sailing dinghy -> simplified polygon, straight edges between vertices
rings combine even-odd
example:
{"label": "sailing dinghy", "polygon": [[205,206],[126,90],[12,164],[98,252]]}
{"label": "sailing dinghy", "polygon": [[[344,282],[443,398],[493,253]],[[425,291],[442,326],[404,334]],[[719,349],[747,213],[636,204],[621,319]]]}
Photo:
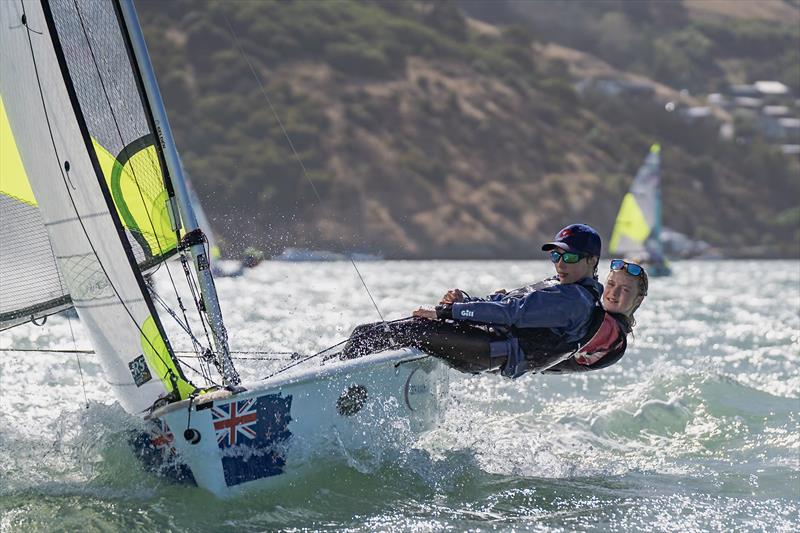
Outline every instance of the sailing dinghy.
{"label": "sailing dinghy", "polygon": [[[301,476],[311,453],[332,442],[358,444],[378,437],[383,429],[390,437],[402,427],[417,433],[435,425],[439,401],[446,390],[446,369],[439,361],[412,349],[393,350],[353,360],[305,358],[259,382],[242,384],[229,354],[228,339],[209,263],[206,240],[198,226],[132,0],[17,0],[0,2],[0,142],[3,160],[0,181],[0,274],[0,330],[74,306],[90,338],[113,394],[127,412],[149,420],[160,429],[159,440],[166,454],[175,454],[197,484],[222,497],[255,487],[274,487]],[[176,254],[180,257],[184,276],[196,297],[196,311],[208,335],[195,335],[183,309],[169,310],[149,279],[153,270],[175,268],[165,261]],[[177,320],[193,347],[201,368],[188,377],[161,321]]]}
{"label": "sailing dinghy", "polygon": [[670,269],[663,252],[661,213],[660,160],[660,144],[653,144],[643,164],[639,167],[630,189],[623,198],[610,239],[609,250],[613,256],[629,258],[643,264],[650,276],[665,276],[671,273]]}

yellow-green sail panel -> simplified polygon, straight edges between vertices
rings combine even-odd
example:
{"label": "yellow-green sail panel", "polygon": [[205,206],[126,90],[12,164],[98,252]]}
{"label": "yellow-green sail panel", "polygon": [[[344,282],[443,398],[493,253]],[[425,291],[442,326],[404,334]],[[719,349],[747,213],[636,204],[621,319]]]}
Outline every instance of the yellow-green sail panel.
{"label": "yellow-green sail panel", "polygon": [[11,127],[5,101],[0,95],[0,330],[24,323],[35,317],[43,317],[67,308],[71,305],[69,296],[57,267],[36,198],[31,188],[16,138]]}
{"label": "yellow-green sail panel", "polygon": [[613,253],[620,249],[621,240],[627,238],[642,246],[650,235],[651,229],[647,222],[644,214],[632,193],[627,193],[623,199],[613,230],[610,242],[610,251]]}
{"label": "yellow-green sail panel", "polygon": [[121,161],[93,139],[93,146],[120,218],[124,226],[135,235],[151,257],[159,257],[172,251],[177,247],[178,241],[168,211],[168,197],[154,144],[131,145],[128,152],[132,153],[127,160]]}
{"label": "yellow-green sail panel", "polygon": [[35,207],[37,203],[27,177],[7,116],[2,97],[0,95],[0,193]]}
{"label": "yellow-green sail panel", "polygon": [[141,328],[142,334],[141,344],[145,358],[150,369],[163,384],[166,389],[176,392],[180,397],[179,399],[187,399],[197,388],[183,378],[174,361],[171,357],[165,342],[152,316],[146,319]]}

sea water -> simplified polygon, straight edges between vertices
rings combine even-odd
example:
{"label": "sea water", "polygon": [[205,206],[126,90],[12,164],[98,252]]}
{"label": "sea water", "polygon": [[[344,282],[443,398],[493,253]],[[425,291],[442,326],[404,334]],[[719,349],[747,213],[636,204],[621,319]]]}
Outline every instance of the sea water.
{"label": "sea water", "polygon": [[[673,276],[651,280],[649,296],[636,316],[637,326],[623,361],[608,369],[579,375],[530,375],[511,381],[495,375],[472,376],[450,373],[450,390],[440,427],[414,440],[381,437],[357,455],[337,445],[317,452],[315,469],[295,485],[279,493],[255,492],[223,502],[199,488],[174,485],[143,470],[128,447],[128,433],[141,423],[114,402],[94,356],[40,352],[38,348],[85,349],[91,346],[77,318],[51,317],[44,326],[27,325],[0,334],[0,349],[34,350],[0,353],[0,531],[770,531],[797,531],[800,502],[800,262],[675,262]],[[343,340],[354,326],[380,317],[350,263],[265,263],[237,278],[216,281],[233,349],[241,352],[236,362],[245,381],[263,377],[286,362],[284,352],[310,354]],[[420,304],[434,304],[447,288],[458,287],[477,295],[527,284],[550,275],[552,266],[544,262],[384,262],[361,263],[358,267],[381,314],[387,319],[405,317]],[[163,319],[177,350],[190,346],[169,318]],[[160,293],[170,293],[171,283],[163,266],[156,283]],[[181,278],[181,270],[172,265],[173,279]]]}

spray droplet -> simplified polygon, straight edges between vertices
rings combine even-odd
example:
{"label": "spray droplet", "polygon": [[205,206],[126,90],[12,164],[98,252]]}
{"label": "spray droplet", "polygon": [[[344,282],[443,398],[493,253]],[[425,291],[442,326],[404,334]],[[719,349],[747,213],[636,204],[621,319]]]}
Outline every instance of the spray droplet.
{"label": "spray droplet", "polygon": [[669,102],[667,102],[665,106],[665,110],[669,112],[673,112],[675,109],[675,103],[671,101]]}

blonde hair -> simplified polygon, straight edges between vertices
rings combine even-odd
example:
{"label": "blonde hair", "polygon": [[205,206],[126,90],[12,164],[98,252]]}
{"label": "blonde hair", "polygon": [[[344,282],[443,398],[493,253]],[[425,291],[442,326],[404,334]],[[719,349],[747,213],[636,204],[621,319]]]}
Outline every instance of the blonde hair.
{"label": "blonde hair", "polygon": [[[642,297],[639,301],[625,316],[629,332],[631,332],[636,323],[634,315],[643,302],[648,293],[649,285],[649,279],[646,271],[639,261],[626,258],[622,260],[627,263],[634,264],[641,268],[641,273],[637,276],[632,276],[636,278],[638,283],[638,291],[637,298]],[[625,274],[630,276],[630,275],[625,269]],[[609,275],[615,271],[610,271]]]}
{"label": "blonde hair", "polygon": [[649,279],[646,270],[638,263],[634,263],[642,268],[641,274],[635,277],[638,279],[639,294],[636,296],[641,298],[639,301],[630,312],[631,323],[632,321],[631,328],[635,324],[634,313],[636,312],[643,302],[648,293],[649,285]]}

